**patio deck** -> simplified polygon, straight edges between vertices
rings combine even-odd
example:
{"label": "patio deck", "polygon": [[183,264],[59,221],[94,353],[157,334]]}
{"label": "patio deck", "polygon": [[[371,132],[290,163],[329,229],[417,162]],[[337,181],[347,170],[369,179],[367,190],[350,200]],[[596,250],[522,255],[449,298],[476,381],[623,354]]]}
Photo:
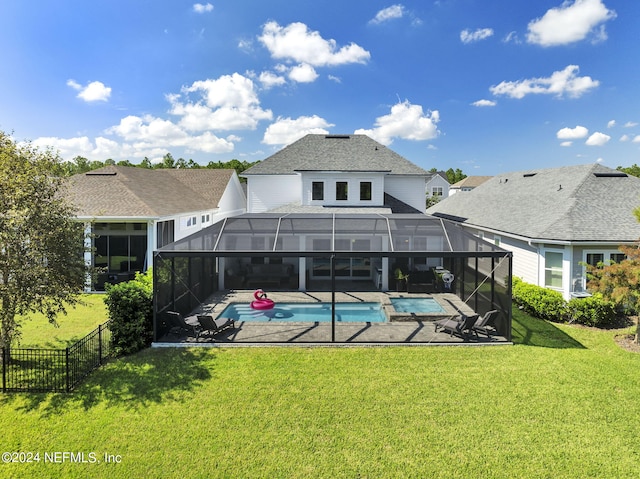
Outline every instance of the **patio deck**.
{"label": "patio deck", "polygon": [[[436,332],[433,322],[438,319],[454,317],[462,313],[473,314],[473,310],[453,294],[411,294],[399,292],[361,291],[335,292],[335,302],[375,302],[383,305],[389,321],[382,323],[367,322],[359,323],[335,322],[335,342],[332,341],[332,322],[257,322],[237,321],[234,329],[218,334],[214,338],[204,335],[198,338],[168,333],[152,346],[156,347],[195,346],[291,346],[330,346],[449,345],[503,345],[511,343],[502,336],[462,338],[442,331]],[[193,325],[197,324],[196,314],[208,314],[216,317],[231,303],[250,303],[253,299],[253,290],[224,290],[214,294],[198,308],[190,313],[185,320]],[[444,309],[445,313],[397,313],[389,300],[399,297],[409,298],[434,297]],[[314,292],[279,291],[270,293],[270,298],[279,303],[331,302],[331,292]]]}

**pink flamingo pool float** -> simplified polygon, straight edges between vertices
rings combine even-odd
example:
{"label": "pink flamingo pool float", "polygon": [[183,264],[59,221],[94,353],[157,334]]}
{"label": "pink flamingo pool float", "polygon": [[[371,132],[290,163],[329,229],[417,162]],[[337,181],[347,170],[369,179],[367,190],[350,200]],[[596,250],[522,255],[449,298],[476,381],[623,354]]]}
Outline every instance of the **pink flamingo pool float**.
{"label": "pink flamingo pool float", "polygon": [[268,310],[273,308],[275,304],[273,300],[267,298],[267,294],[261,289],[259,289],[254,292],[254,296],[255,300],[251,302],[250,306],[254,309],[259,310]]}

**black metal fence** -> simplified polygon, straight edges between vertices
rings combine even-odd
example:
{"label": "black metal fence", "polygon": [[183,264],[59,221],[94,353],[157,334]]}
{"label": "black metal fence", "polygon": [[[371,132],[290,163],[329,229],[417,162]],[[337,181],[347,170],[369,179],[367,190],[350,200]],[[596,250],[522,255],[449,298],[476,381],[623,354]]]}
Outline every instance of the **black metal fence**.
{"label": "black metal fence", "polygon": [[64,349],[2,348],[2,392],[69,392],[83,380],[90,373],[101,365],[112,353],[110,321],[108,321],[72,345]]}

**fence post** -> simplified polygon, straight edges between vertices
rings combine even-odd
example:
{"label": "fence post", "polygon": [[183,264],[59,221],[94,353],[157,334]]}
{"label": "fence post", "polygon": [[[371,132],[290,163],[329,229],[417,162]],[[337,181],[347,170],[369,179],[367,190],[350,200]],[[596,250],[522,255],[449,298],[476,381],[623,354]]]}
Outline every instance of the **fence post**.
{"label": "fence post", "polygon": [[98,349],[99,357],[99,365],[102,365],[102,324],[100,324],[98,328],[98,335],[99,345]]}
{"label": "fence post", "polygon": [[4,394],[6,391],[6,384],[7,362],[7,348],[3,347],[2,350],[2,390]]}
{"label": "fence post", "polygon": [[69,347],[68,347],[66,348],[65,349],[65,359],[66,379],[66,393],[70,392],[70,381],[69,360]]}

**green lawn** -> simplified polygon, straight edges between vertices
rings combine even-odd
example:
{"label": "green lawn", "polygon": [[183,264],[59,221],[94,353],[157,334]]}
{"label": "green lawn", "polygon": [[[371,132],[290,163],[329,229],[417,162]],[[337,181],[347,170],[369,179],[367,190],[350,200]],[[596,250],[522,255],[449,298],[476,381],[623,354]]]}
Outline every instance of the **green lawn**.
{"label": "green lawn", "polygon": [[[611,478],[640,477],[640,380],[640,355],[623,351],[613,343],[614,331],[600,331],[534,320],[514,310],[514,346],[484,347],[431,347],[152,349],[110,363],[96,372],[73,394],[0,395],[0,425],[3,451],[40,452],[39,464],[0,464],[0,477],[25,478],[43,477],[296,478],[310,477],[333,478],[481,478]],[[45,463],[45,453],[84,452],[86,460],[99,459],[101,464]],[[120,455],[121,463],[104,463],[104,454]]]}
{"label": "green lawn", "polygon": [[23,348],[35,347],[46,348],[64,348],[68,345],[84,337],[98,326],[108,320],[108,316],[103,294],[86,294],[81,296],[81,303],[73,308],[69,307],[66,315],[60,315],[57,319],[57,325],[50,324],[43,314],[34,314],[26,318],[22,323],[21,331],[22,335],[18,347]]}

